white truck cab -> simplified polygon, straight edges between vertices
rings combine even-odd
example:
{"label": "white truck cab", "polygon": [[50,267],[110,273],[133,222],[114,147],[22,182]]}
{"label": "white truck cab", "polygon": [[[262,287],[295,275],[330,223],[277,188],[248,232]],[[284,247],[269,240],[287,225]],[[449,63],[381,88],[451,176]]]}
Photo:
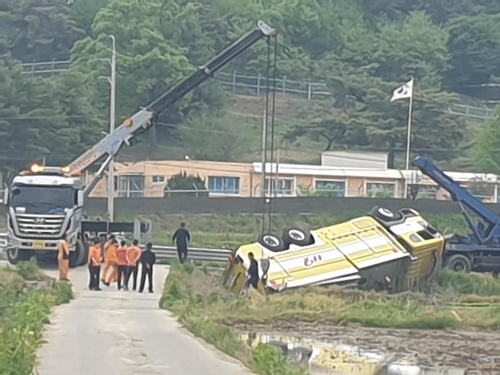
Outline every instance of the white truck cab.
{"label": "white truck cab", "polygon": [[71,245],[70,262],[73,266],[84,264],[86,260],[86,248],[81,231],[83,202],[84,202],[83,185],[79,177],[66,175],[66,168],[47,167],[35,164],[27,171],[22,172],[14,178],[10,187],[6,190],[3,202],[8,208],[7,218],[8,240],[7,255],[10,262],[14,264],[22,260],[27,260],[33,256],[49,253],[56,254],[60,243],[66,234]]}

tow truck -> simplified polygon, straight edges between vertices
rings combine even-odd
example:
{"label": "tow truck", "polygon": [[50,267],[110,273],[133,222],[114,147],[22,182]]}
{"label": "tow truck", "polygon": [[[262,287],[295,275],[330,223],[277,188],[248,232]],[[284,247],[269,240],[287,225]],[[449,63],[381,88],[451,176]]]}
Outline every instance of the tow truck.
{"label": "tow truck", "polygon": [[[262,21],[258,21],[254,29],[238,40],[205,65],[199,67],[196,71],[129,118],[94,146],[66,167],[51,167],[35,164],[14,178],[12,184],[4,190],[4,204],[8,206],[7,220],[8,234],[7,256],[10,263],[15,264],[22,260],[27,260],[35,255],[56,254],[61,240],[66,235],[71,245],[70,267],[84,265],[87,261],[89,233],[134,232],[134,235],[151,231],[149,223],[120,223],[83,221],[83,211],[84,201],[101,178],[112,160],[124,146],[131,146],[137,143],[137,136],[147,131],[153,127],[160,113],[199,86],[223,67],[263,38],[275,38],[278,32]],[[84,186],[80,175],[91,167],[101,163],[91,182]]]}
{"label": "tow truck", "polygon": [[497,277],[500,269],[500,217],[477,199],[465,188],[461,186],[430,161],[422,157],[415,157],[413,163],[422,173],[430,178],[449,193],[453,201],[457,202],[467,223],[471,233],[466,236],[455,234],[449,234],[444,237],[446,241],[443,265],[455,271],[470,272],[491,272]]}

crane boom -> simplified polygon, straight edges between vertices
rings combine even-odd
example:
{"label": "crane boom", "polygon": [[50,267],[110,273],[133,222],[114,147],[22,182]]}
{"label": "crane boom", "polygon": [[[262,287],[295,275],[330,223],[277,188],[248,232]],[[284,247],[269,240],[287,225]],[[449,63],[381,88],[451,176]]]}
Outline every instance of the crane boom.
{"label": "crane boom", "polygon": [[[457,202],[461,208],[465,218],[470,228],[473,232],[477,239],[479,244],[489,243],[492,237],[500,235],[500,217],[494,212],[487,207],[471,194],[468,190],[461,186],[447,175],[432,162],[422,157],[416,157],[413,162],[414,166],[418,167],[421,172],[430,178],[449,193],[453,201]],[[471,217],[469,211],[476,215],[488,225],[485,230],[481,230]]]}
{"label": "crane boom", "polygon": [[69,166],[69,175],[76,176],[104,158],[106,158],[91,182],[85,188],[85,195],[89,194],[102,176],[107,166],[124,145],[130,146],[135,143],[136,136],[148,130],[153,126],[158,115],[167,108],[202,84],[206,80],[232,60],[248,49],[264,37],[276,37],[277,31],[266,24],[262,21],[258,21],[256,28],[238,40],[208,63],[200,67],[192,74],[183,80],[171,89],[161,95],[147,106],[142,108],[131,117],[127,119],[113,132],[109,134],[89,150],[72,162]]}

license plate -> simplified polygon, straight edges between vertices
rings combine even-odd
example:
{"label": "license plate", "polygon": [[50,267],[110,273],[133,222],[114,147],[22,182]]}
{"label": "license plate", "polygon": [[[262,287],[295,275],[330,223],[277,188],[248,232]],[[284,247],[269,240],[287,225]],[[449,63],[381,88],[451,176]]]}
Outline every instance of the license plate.
{"label": "license plate", "polygon": [[33,246],[36,249],[40,249],[45,248],[46,243],[43,241],[34,241]]}

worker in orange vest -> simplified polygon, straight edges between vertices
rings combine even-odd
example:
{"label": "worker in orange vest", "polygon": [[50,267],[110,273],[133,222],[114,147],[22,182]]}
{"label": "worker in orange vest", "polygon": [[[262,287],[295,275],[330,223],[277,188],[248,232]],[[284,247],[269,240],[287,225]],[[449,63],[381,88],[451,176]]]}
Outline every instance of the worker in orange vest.
{"label": "worker in orange vest", "polygon": [[95,238],[92,245],[89,250],[89,260],[88,262],[90,278],[89,285],[89,290],[98,291],[102,291],[99,287],[99,282],[100,270],[102,259],[102,251],[99,239]]}
{"label": "worker in orange vest", "polygon": [[133,278],[133,286],[132,290],[136,291],[137,287],[138,265],[141,254],[141,250],[139,247],[139,241],[135,239],[132,245],[127,250],[126,256],[127,260],[127,277],[125,283],[125,287],[128,291],[129,280],[131,275]]}
{"label": "worker in orange vest", "polygon": [[[105,260],[103,273],[101,281],[105,285],[109,287],[111,282],[117,281],[118,272],[117,265],[117,253],[116,253],[118,246],[117,240],[113,238],[108,241],[108,245],[105,249]],[[107,277],[108,273],[111,268],[112,271],[109,277]]]}
{"label": "worker in orange vest", "polygon": [[117,267],[118,271],[117,280],[117,286],[118,290],[127,289],[125,284],[126,280],[127,270],[127,252],[128,248],[125,240],[122,240],[119,246],[116,251],[117,259]]}
{"label": "worker in orange vest", "polygon": [[62,240],[59,246],[58,260],[59,272],[59,281],[69,281],[68,277],[69,267],[69,261],[70,245],[67,239],[67,235],[64,235]]}

